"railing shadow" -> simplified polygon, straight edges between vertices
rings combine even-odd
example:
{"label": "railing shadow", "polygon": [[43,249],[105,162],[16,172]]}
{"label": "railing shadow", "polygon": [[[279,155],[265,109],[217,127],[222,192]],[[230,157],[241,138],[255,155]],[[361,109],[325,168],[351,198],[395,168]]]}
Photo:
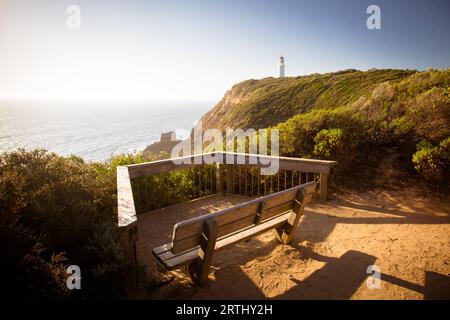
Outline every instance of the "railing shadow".
{"label": "railing shadow", "polygon": [[[413,210],[413,212],[409,212],[396,209],[383,208],[378,206],[371,205],[365,204],[361,204],[349,201],[343,199],[339,199],[339,201],[335,203],[330,203],[330,205],[336,208],[340,208],[345,207],[360,210],[384,214],[403,216],[407,217],[413,214],[417,214],[419,213],[419,217],[434,217],[426,213],[422,215],[420,213],[424,209],[420,207],[411,205],[408,206],[409,209]],[[444,205],[447,212],[446,216],[439,216],[439,218],[449,218],[450,222],[450,208],[447,208],[445,204],[440,205]],[[392,201],[391,205],[398,204],[393,202]]]}
{"label": "railing shadow", "polygon": [[392,284],[423,294],[425,300],[435,300],[450,299],[450,277],[445,275],[434,272],[429,271],[425,271],[425,285],[423,286],[389,275],[385,274],[381,274],[381,279]]}
{"label": "railing shadow", "polygon": [[424,293],[425,299],[430,300],[437,300],[446,299],[446,300],[450,299],[450,277],[445,275],[434,272],[426,271],[425,274],[425,282]]}

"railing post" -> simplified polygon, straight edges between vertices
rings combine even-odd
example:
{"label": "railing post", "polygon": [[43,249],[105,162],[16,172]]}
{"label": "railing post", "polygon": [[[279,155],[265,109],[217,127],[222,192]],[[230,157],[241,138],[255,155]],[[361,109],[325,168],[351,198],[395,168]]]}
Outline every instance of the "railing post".
{"label": "railing post", "polygon": [[230,193],[234,193],[233,173],[233,165],[231,164],[227,164],[226,167],[226,192],[232,194]]}
{"label": "railing post", "polygon": [[126,287],[128,292],[132,292],[138,285],[137,259],[136,246],[136,242],[138,241],[137,228],[137,220],[129,225],[118,228],[119,239],[123,252],[125,260],[130,266],[130,272],[127,273],[126,278]]}
{"label": "railing post", "polygon": [[136,213],[132,187],[128,169],[127,167],[119,166],[117,168],[117,190],[118,212],[118,227],[119,239],[124,255],[125,260],[130,264],[132,272],[127,273],[127,291],[132,292],[137,285],[138,280],[137,267],[136,242],[138,241],[137,226],[137,217]]}
{"label": "railing post", "polygon": [[328,174],[322,173],[320,175],[320,200],[324,201],[327,200],[328,179]]}
{"label": "railing post", "polygon": [[222,164],[216,164],[216,193],[220,193],[223,192],[224,174],[223,175],[224,168]]}

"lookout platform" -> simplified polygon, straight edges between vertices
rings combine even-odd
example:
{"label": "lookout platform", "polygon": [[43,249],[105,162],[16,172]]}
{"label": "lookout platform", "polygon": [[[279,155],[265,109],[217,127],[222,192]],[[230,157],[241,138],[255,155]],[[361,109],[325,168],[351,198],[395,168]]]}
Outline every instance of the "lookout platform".
{"label": "lookout platform", "polygon": [[[137,267],[143,266],[151,273],[158,269],[156,261],[152,254],[152,250],[171,241],[174,225],[181,221],[226,209],[257,198],[281,192],[313,181],[317,187],[314,196],[315,200],[327,200],[328,178],[331,169],[337,162],[329,161],[221,152],[216,152],[185,157],[117,167],[118,198],[118,220],[123,246],[126,251],[127,259]],[[221,160],[217,163],[209,164],[212,157]]]}

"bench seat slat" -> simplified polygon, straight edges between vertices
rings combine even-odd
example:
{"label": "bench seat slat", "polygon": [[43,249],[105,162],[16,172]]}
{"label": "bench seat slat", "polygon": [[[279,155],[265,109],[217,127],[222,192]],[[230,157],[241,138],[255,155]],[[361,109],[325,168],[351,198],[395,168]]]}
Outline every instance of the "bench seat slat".
{"label": "bench seat slat", "polygon": [[153,249],[153,252],[157,255],[159,255],[165,252],[170,251],[172,247],[172,243],[168,243]]}

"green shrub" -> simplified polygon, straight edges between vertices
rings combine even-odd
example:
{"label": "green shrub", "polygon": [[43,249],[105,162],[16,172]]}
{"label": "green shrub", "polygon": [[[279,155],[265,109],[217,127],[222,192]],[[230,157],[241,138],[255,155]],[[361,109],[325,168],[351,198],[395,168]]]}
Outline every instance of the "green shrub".
{"label": "green shrub", "polygon": [[314,149],[314,155],[321,159],[333,159],[341,158],[341,154],[344,147],[343,134],[343,129],[323,129],[317,133],[314,139],[315,144]]}
{"label": "green shrub", "polygon": [[448,88],[434,88],[420,94],[410,101],[406,116],[414,124],[414,136],[418,139],[422,139],[437,143],[443,139],[450,135],[450,87]]}
{"label": "green shrub", "polygon": [[417,152],[413,156],[412,160],[415,168],[421,177],[430,182],[443,182],[448,176],[450,168],[450,137],[441,142],[438,146],[435,147],[428,142],[422,142],[417,145]]}

